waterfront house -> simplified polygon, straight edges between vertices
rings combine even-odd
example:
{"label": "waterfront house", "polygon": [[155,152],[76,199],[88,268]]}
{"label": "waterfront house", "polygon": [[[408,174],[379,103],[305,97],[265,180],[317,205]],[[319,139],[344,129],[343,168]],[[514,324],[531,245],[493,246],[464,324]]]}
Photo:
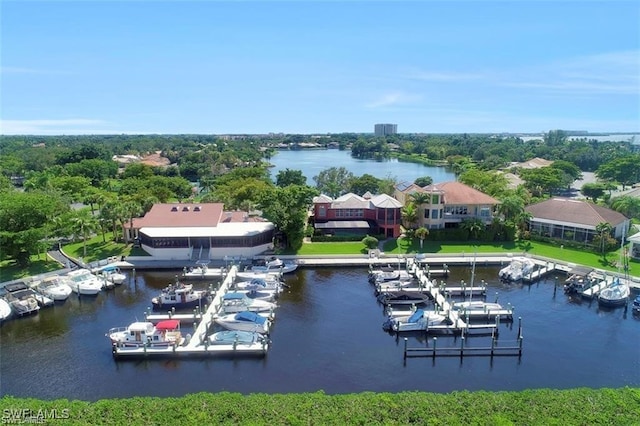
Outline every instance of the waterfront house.
{"label": "waterfront house", "polygon": [[488,226],[493,220],[495,207],[499,204],[498,200],[471,187],[459,182],[445,182],[421,187],[413,183],[409,184],[403,183],[396,185],[394,195],[403,205],[413,200],[416,194],[424,194],[423,198],[425,201],[418,206],[419,213],[418,225],[430,229],[457,228],[462,221],[469,219],[478,219]]}
{"label": "waterfront house", "polygon": [[531,215],[529,222],[529,230],[533,234],[564,240],[589,243],[597,235],[596,228],[600,223],[608,223],[612,229],[611,235],[619,240],[629,228],[630,220],[620,213],[605,207],[586,201],[559,197],[555,197],[526,207],[525,211]]}
{"label": "waterfront house", "polygon": [[134,218],[132,222],[125,224],[125,240],[135,240],[145,252],[159,260],[196,260],[222,259],[227,256],[234,257],[250,257],[264,252],[273,248],[274,224],[259,217],[251,216],[246,212],[238,211],[224,211],[222,203],[157,203],[141,218]]}
{"label": "waterfront house", "polygon": [[334,199],[324,194],[313,198],[313,218],[314,228],[324,234],[341,235],[383,235],[389,238],[395,238],[400,235],[401,213],[402,204],[391,196],[384,194],[374,196],[369,193],[362,196],[352,193],[348,193]]}

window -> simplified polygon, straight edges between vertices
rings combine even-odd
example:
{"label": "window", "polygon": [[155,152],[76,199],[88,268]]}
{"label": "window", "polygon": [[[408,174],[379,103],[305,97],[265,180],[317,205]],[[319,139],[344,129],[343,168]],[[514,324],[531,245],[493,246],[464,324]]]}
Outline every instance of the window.
{"label": "window", "polygon": [[430,209],[425,209],[424,212],[424,217],[425,219],[429,219],[430,217]]}

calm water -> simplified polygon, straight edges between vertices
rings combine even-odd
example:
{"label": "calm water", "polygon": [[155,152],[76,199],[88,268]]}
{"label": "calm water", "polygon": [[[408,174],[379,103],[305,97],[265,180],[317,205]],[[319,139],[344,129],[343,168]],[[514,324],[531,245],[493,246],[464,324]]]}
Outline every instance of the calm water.
{"label": "calm water", "polygon": [[307,185],[314,185],[313,177],[318,175],[322,171],[332,167],[344,167],[357,177],[368,174],[380,179],[385,178],[392,178],[399,182],[413,182],[417,177],[430,176],[435,184],[455,180],[455,174],[444,167],[432,167],[414,163],[399,162],[394,159],[383,161],[356,159],[351,156],[350,151],[342,151],[335,149],[309,150],[294,151],[284,150],[280,151],[269,160],[274,166],[271,170],[271,175],[274,179],[278,172],[288,168],[292,170],[301,170],[307,179]]}
{"label": "calm water", "polygon": [[[272,334],[273,345],[265,358],[152,360],[113,360],[105,333],[110,327],[123,326],[141,318],[149,300],[174,277],[172,272],[147,272],[138,276],[137,284],[130,282],[92,299],[73,296],[63,304],[44,310],[38,316],[6,322],[1,328],[0,367],[1,393],[22,396],[92,400],[103,398],[136,396],[176,396],[202,391],[218,391],[279,393],[324,391],[330,394],[369,391],[390,391],[417,390],[441,392],[456,390],[518,390],[528,388],[547,388],[640,386],[640,319],[624,309],[604,310],[595,303],[568,298],[560,289],[554,293],[554,277],[529,286],[500,284],[496,279],[498,267],[476,269],[476,283],[483,279],[490,284],[489,299],[512,304],[523,322],[524,354],[518,357],[414,358],[403,361],[403,340],[382,331],[383,309],[376,301],[365,268],[323,269],[303,269],[286,278],[291,288],[281,296]],[[516,339],[517,323],[501,323],[499,341],[505,344]],[[471,272],[469,267],[457,267],[447,282],[469,281]],[[422,334],[409,335],[410,347],[431,344]],[[459,345],[459,338],[439,336],[438,346]],[[487,337],[468,337],[468,345],[484,345],[490,343]],[[191,326],[183,325],[183,331],[191,331]]]}

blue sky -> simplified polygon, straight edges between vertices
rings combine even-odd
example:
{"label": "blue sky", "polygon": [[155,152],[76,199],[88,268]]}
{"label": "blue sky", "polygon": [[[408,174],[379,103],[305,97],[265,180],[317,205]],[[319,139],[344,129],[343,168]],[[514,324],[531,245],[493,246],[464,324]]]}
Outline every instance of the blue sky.
{"label": "blue sky", "polygon": [[560,129],[621,132],[640,131],[640,2],[631,1],[495,1],[420,1],[368,2],[348,1],[196,1],[124,1],[120,2],[3,0],[1,6],[1,134],[230,133],[317,133],[372,132],[374,123],[397,123],[399,133],[538,132]]}

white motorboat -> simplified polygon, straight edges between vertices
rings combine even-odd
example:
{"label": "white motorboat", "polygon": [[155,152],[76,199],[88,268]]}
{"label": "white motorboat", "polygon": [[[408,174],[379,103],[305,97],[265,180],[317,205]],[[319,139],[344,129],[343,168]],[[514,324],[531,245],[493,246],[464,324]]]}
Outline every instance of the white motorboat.
{"label": "white motorboat", "polygon": [[628,285],[621,283],[618,278],[612,285],[600,291],[598,295],[598,303],[603,306],[611,306],[609,307],[623,306],[627,303],[630,297],[630,289]]}
{"label": "white motorboat", "polygon": [[500,278],[506,281],[517,281],[522,280],[526,276],[530,275],[533,271],[535,267],[535,263],[532,259],[525,257],[516,257],[511,260],[510,264],[500,270],[498,274]]}
{"label": "white motorboat", "polygon": [[208,279],[219,278],[223,276],[224,269],[220,268],[209,268],[207,263],[200,263],[200,265],[195,267],[184,268],[183,275],[185,279]]}
{"label": "white motorboat", "polygon": [[461,302],[457,302],[453,303],[452,308],[455,310],[473,312],[487,312],[494,311],[503,310],[503,308],[499,303],[479,301],[465,301]]}
{"label": "white motorboat", "polygon": [[97,295],[103,289],[103,280],[101,280],[93,274],[87,269],[78,269],[69,272],[66,276],[69,280],[68,283],[76,294],[83,295]]}
{"label": "white motorboat", "polygon": [[123,284],[127,277],[117,266],[113,265],[108,265],[101,268],[97,271],[97,275],[104,278],[109,282],[118,285]]}
{"label": "white motorboat", "polygon": [[449,321],[447,317],[434,311],[425,311],[421,309],[417,309],[414,313],[408,316],[394,317],[389,317],[383,324],[383,329],[387,331],[403,332],[406,331],[423,331],[427,330],[432,326],[445,324]]}
{"label": "white motorboat", "polygon": [[151,300],[154,309],[170,309],[172,308],[181,309],[199,306],[204,306],[208,301],[209,291],[205,290],[194,290],[192,284],[185,284],[180,282],[176,282],[163,289],[159,295]]}
{"label": "white motorboat", "polygon": [[107,335],[113,344],[126,347],[138,347],[142,346],[155,347],[164,347],[183,344],[184,340],[180,331],[180,320],[164,320],[155,325],[150,322],[135,322],[126,327],[113,328],[108,331]]}
{"label": "white motorboat", "polygon": [[395,270],[388,268],[373,270],[369,272],[368,278],[371,283],[380,283],[390,281],[411,281],[413,278],[409,272],[405,270]]}
{"label": "white motorboat", "polygon": [[245,311],[216,317],[213,319],[217,324],[229,330],[235,330],[255,332],[265,334],[269,332],[271,321],[266,317],[254,312]]}
{"label": "white motorboat", "polygon": [[0,322],[4,321],[10,317],[12,313],[12,309],[10,304],[4,298],[0,298]]}
{"label": "white motorboat", "polygon": [[237,278],[242,281],[251,281],[255,279],[263,280],[267,282],[281,281],[281,273],[277,271],[265,272],[258,272],[250,270],[239,271],[235,274]]}
{"label": "white motorboat", "polygon": [[215,333],[209,336],[209,343],[213,345],[239,345],[248,346],[259,345],[261,346],[269,343],[269,339],[264,335],[259,333],[239,330],[223,330]]}
{"label": "white motorboat", "polygon": [[284,282],[277,280],[267,280],[255,278],[250,281],[241,281],[233,284],[233,287],[239,290],[248,290],[261,291],[265,290],[272,291],[279,294],[286,285]]}
{"label": "white motorboat", "polygon": [[68,283],[68,280],[60,276],[56,276],[46,277],[35,286],[36,290],[42,294],[56,301],[63,301],[67,299],[73,291],[71,287]]}
{"label": "white motorboat", "polygon": [[264,264],[251,266],[250,271],[258,273],[266,273],[278,275],[292,272],[296,270],[298,266],[294,261],[286,262],[278,258],[274,258],[264,262]]}
{"label": "white motorboat", "polygon": [[40,307],[34,295],[33,290],[29,289],[26,290],[20,286],[16,286],[16,284],[10,284],[4,287],[6,293],[4,297],[6,301],[10,306],[12,311],[18,316],[23,316],[35,314],[39,311]]}
{"label": "white motorboat", "polygon": [[220,311],[225,314],[234,313],[245,311],[258,312],[273,312],[277,306],[275,303],[269,302],[264,300],[248,297],[247,294],[238,292],[230,292],[222,296]]}

